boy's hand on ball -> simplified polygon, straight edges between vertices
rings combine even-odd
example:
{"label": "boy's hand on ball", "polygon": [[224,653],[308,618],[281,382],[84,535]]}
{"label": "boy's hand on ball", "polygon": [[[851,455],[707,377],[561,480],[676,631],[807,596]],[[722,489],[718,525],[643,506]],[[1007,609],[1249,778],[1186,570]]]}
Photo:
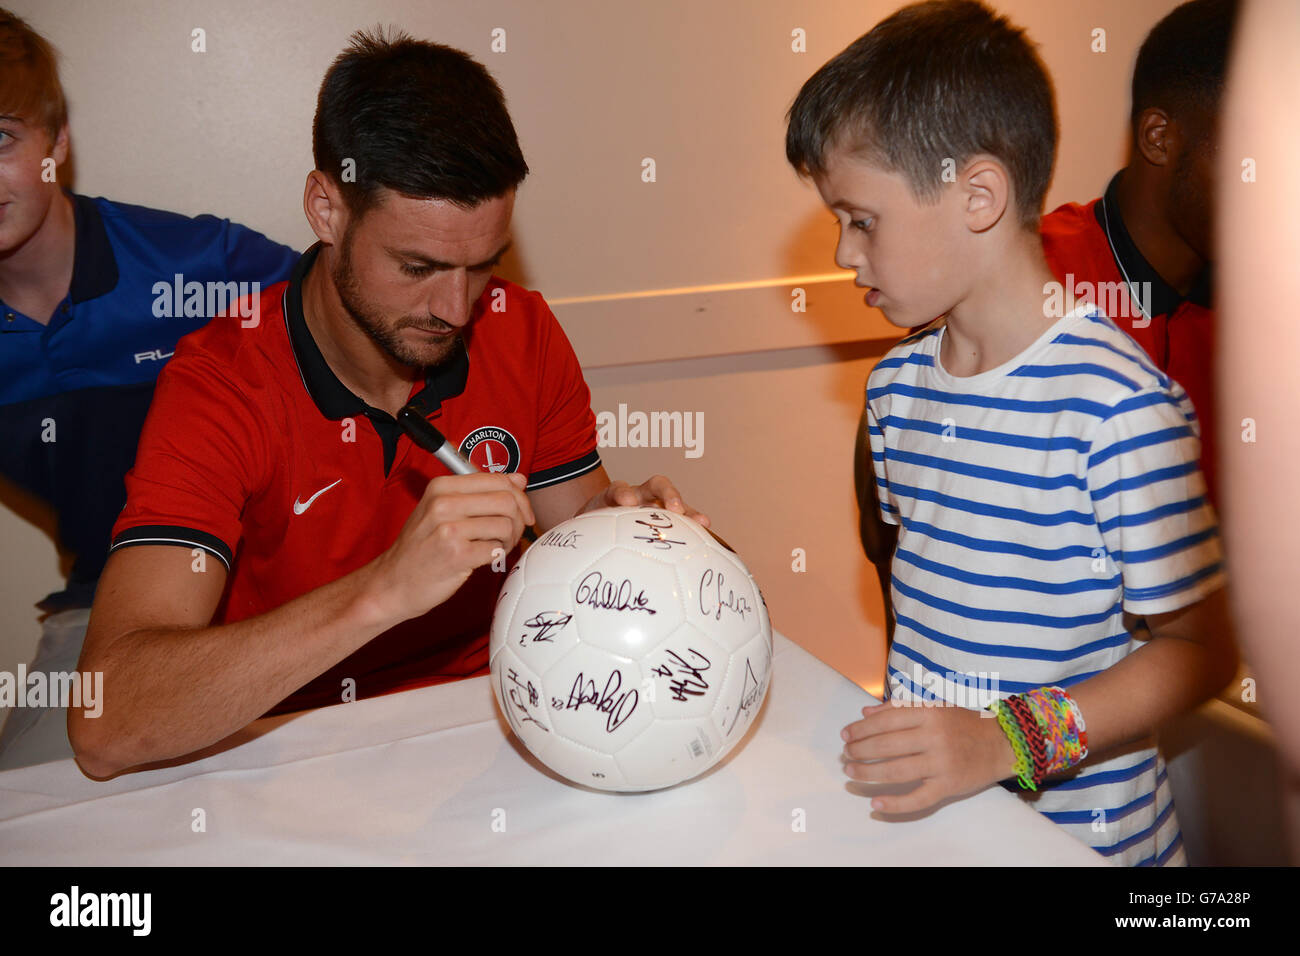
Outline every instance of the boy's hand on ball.
{"label": "boy's hand on ball", "polygon": [[875,784],[892,784],[920,780],[922,784],[906,794],[873,796],[871,808],[886,813],[909,813],[929,809],[948,797],[970,795],[1014,774],[1014,751],[995,718],[965,708],[945,705],[923,706],[919,702],[910,707],[887,703],[863,708],[863,719],[846,726],[842,732],[846,775],[858,781]]}
{"label": "boy's hand on ball", "polygon": [[707,515],[687,506],[683,501],[680,493],[666,476],[655,475],[640,485],[634,487],[624,481],[614,481],[601,493],[592,498],[578,513],[584,513],[606,507],[661,507],[669,511],[687,516],[707,529],[710,523]]}

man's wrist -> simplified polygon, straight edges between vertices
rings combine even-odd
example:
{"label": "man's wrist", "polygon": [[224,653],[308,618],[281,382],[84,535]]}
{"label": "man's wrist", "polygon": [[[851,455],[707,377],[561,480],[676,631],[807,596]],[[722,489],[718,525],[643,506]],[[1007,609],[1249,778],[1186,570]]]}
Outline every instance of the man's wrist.
{"label": "man's wrist", "polygon": [[339,583],[348,586],[348,592],[342,616],[352,626],[369,634],[377,635],[400,623],[403,618],[396,616],[391,609],[392,602],[386,583],[388,578],[383,567],[381,556],[341,579]]}

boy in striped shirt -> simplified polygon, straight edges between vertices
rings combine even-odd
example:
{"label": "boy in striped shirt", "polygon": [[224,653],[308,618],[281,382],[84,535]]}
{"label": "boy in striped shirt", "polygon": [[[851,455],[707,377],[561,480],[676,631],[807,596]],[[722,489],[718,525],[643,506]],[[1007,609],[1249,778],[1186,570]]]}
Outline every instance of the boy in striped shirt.
{"label": "boy in striped shirt", "polygon": [[1014,735],[982,709],[992,701],[1061,687],[1086,726],[1087,758],[1066,769],[1038,775],[1028,802],[1115,863],[1129,865],[1186,863],[1165,768],[1153,735],[1159,723],[1210,698],[1236,673],[1216,521],[1199,468],[1199,425],[1183,389],[1154,367],[1138,345],[1095,308],[1074,303],[1046,265],[1037,226],[1055,155],[1056,121],[1050,79],[1023,33],[973,0],[903,7],[826,64],[804,85],[790,111],[786,154],[797,171],[811,178],[842,227],[835,261],[856,271],[867,302],[901,328],[940,318],[894,347],[869,375],[865,400],[881,518],[897,530],[890,579],[897,624],[888,662],[888,695],[894,705],[869,708],[843,731],[848,777],[881,785],[920,781],[909,793],[874,797],[872,807],[886,813],[916,812],[1003,782],[1020,772]]}

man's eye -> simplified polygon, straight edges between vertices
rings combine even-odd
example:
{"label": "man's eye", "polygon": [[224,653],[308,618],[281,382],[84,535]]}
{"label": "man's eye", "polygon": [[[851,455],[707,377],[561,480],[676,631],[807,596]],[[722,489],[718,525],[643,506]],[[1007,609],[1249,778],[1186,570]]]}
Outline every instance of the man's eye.
{"label": "man's eye", "polygon": [[432,269],[427,265],[414,265],[407,263],[403,263],[401,267],[402,271],[406,274],[415,277],[427,275]]}
{"label": "man's eye", "polygon": [[874,217],[870,217],[863,220],[854,220],[850,222],[850,226],[861,231],[865,232],[869,231],[874,222]]}

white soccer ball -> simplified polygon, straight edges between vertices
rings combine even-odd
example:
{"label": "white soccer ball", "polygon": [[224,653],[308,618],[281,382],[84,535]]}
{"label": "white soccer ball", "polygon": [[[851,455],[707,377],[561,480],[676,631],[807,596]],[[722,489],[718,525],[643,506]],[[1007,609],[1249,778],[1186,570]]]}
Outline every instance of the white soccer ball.
{"label": "white soccer ball", "polygon": [[768,686],[772,654],[771,626],[760,590],[740,559],[690,518],[654,508],[607,508],[577,516],[542,535],[508,573],[495,608],[490,641],[491,680],[499,704],[515,734],[542,763],[568,780],[602,790],[635,791],[665,788],[697,776],[718,762],[740,741],[761,707]]}

